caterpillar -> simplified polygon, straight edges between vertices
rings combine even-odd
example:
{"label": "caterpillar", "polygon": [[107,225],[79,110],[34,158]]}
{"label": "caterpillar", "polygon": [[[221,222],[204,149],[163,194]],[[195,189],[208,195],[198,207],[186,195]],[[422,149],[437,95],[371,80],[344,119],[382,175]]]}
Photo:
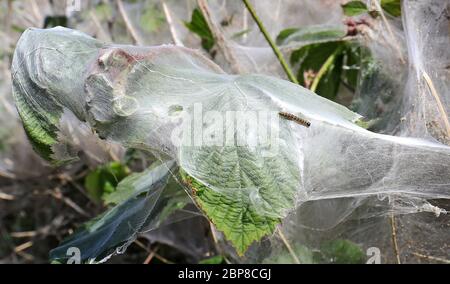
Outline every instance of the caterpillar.
{"label": "caterpillar", "polygon": [[294,121],[295,122],[308,128],[311,124],[310,122],[306,120],[289,113],[285,112],[279,112],[279,115],[284,118],[288,120]]}

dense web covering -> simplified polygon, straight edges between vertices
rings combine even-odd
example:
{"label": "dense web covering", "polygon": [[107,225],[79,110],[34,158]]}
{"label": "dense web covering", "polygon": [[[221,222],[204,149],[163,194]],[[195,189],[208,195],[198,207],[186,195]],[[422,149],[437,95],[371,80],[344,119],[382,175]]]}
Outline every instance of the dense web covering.
{"label": "dense web covering", "polygon": [[[93,227],[68,240],[51,253],[54,259],[60,258],[68,247],[84,243],[82,254],[85,260],[106,260],[111,254],[122,253],[138,234],[190,253],[195,262],[214,244],[202,244],[204,227],[194,220],[200,218],[195,206],[215,225],[215,235],[228,260],[234,262],[280,263],[339,262],[339,251],[354,242],[362,249],[364,261],[378,248],[383,262],[449,261],[448,238],[450,183],[449,67],[448,1],[402,1],[402,17],[393,17],[386,13],[373,19],[366,15],[354,17],[355,21],[366,20],[368,24],[359,26],[359,33],[348,40],[364,46],[375,60],[366,63],[357,83],[356,96],[350,103],[341,99],[351,110],[320,97],[308,90],[277,78],[286,78],[281,66],[241,1],[142,1],[116,3],[112,11],[94,1],[83,1],[82,13],[70,16],[68,25],[75,29],[26,29],[17,44],[11,71],[9,60],[2,60],[0,82],[0,175],[10,177],[47,174],[50,168],[36,156],[26,140],[28,135],[36,152],[55,163],[71,162],[83,154],[83,162],[94,165],[108,160],[111,153],[121,156],[126,148],[137,148],[151,153],[161,164],[123,183],[111,211],[95,220]],[[340,1],[283,1],[260,0],[251,2],[273,39],[285,28],[303,28],[277,43],[287,59],[297,49],[312,43],[340,41],[347,31]],[[0,54],[12,54],[20,34],[10,27],[42,27],[46,14],[60,13],[45,0],[14,1],[14,14],[5,33],[0,31]],[[212,51],[195,51],[184,46],[202,49],[200,39],[185,27],[196,7],[205,14],[215,39]],[[183,224],[191,224],[200,234],[186,242]],[[308,121],[310,128],[281,116],[280,112]],[[166,219],[165,207],[187,208]],[[380,14],[379,1],[363,1]],[[375,122],[370,131],[359,127],[364,121]],[[321,38],[309,36],[330,29],[333,33]],[[15,112],[11,84],[19,115]],[[340,89],[338,97],[345,97],[345,91]],[[150,13],[141,13],[150,4]],[[177,44],[148,47],[171,42]],[[7,18],[3,8],[0,17]],[[21,119],[27,135],[21,130]]]}
{"label": "dense web covering", "polygon": [[[79,121],[85,121],[102,139],[150,151],[157,157],[175,159],[181,171],[182,182],[199,206],[242,255],[246,247],[263,236],[273,233],[276,224],[295,210],[300,217],[292,228],[299,226],[321,230],[334,228],[363,205],[375,206],[356,213],[358,218],[378,217],[388,213],[432,212],[438,215],[444,211],[429,204],[426,199],[449,199],[450,167],[450,147],[435,142],[377,134],[357,126],[360,116],[299,86],[280,79],[258,75],[228,75],[212,62],[193,50],[177,46],[143,47],[105,45],[80,32],[62,28],[47,30],[29,29],[22,36],[17,46],[12,67],[15,100],[26,130],[37,151],[53,161],[69,161],[72,157],[70,139],[62,139],[61,118],[71,111]],[[310,128],[279,116],[280,112],[292,114],[310,122]],[[261,144],[259,126],[277,135],[267,144]],[[396,200],[391,207],[377,205],[386,197]],[[242,114],[241,121],[226,118]],[[296,218],[295,214],[288,217],[286,225]],[[274,116],[262,118],[255,115],[262,113]],[[150,190],[149,198],[157,194]],[[174,136],[178,129],[178,142]]]}

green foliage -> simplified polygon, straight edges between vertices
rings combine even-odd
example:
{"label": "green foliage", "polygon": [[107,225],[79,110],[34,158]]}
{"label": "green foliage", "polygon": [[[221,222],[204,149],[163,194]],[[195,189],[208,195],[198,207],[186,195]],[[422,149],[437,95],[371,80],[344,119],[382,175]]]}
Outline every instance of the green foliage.
{"label": "green foliage", "polygon": [[[182,178],[191,190],[197,203],[207,216],[232,244],[239,255],[243,255],[252,243],[273,232],[280,219],[276,214],[293,208],[295,204],[295,176],[289,179],[288,175],[292,173],[288,168],[280,167],[279,160],[272,161],[273,176],[264,172],[264,168],[257,167],[251,160],[250,155],[243,149],[235,149],[231,152],[223,151],[220,156],[213,152],[204,151],[205,157],[203,161],[215,175],[210,176],[218,180],[208,180],[209,187],[182,171]],[[272,216],[264,212],[264,204],[254,204],[251,200],[251,192],[246,191],[245,188],[258,188],[260,194],[264,200],[268,200],[273,214]],[[237,154],[242,157],[233,162],[237,165],[219,170],[220,165],[230,162],[230,158]],[[210,188],[213,184],[229,190],[225,192],[218,191]],[[241,175],[240,180],[230,179],[227,175],[237,175]],[[221,176],[216,175],[221,171]]]}
{"label": "green foliage", "polygon": [[153,4],[154,5],[149,5],[145,10],[145,12],[141,15],[140,24],[143,29],[148,32],[155,32],[165,23],[165,19],[164,15],[157,5]]}
{"label": "green foliage", "polygon": [[59,107],[56,107],[52,110],[39,112],[38,109],[42,109],[40,103],[44,105],[49,105],[52,100],[49,96],[41,96],[41,101],[37,102],[18,90],[22,88],[22,86],[15,86],[13,93],[16,103],[17,109],[27,136],[32,144],[33,148],[40,156],[49,161],[53,161],[52,156],[53,153],[52,146],[57,143],[57,136],[59,120],[63,110]]}
{"label": "green foliage", "polygon": [[243,30],[235,33],[230,37],[233,39],[237,39],[243,36],[252,31],[252,29],[245,29]]}
{"label": "green foliage", "polygon": [[[333,100],[335,99],[339,88],[344,61],[344,57],[351,52],[347,43],[336,41],[329,42],[306,45],[293,52],[291,56],[291,64],[299,66],[297,73],[297,78],[300,84],[307,87],[311,87],[316,82],[314,91],[321,96]],[[311,75],[311,79],[307,77]],[[317,76],[320,74],[320,78]]]}
{"label": "green foliage", "polygon": [[[103,198],[107,198],[111,194],[115,192],[118,185],[120,181],[130,174],[128,167],[119,162],[111,162],[109,163],[98,167],[89,173],[85,178],[85,187],[90,197],[95,201],[100,202]],[[119,199],[117,197],[113,200]],[[125,190],[121,190],[121,192]]]}
{"label": "green foliage", "polygon": [[68,21],[67,17],[65,16],[47,16],[44,21],[44,28],[50,28],[60,26],[67,27]]}
{"label": "green foliage", "polygon": [[195,200],[198,205],[206,214],[206,215],[217,228],[224,233],[225,237],[232,243],[238,254],[242,256],[252,243],[273,232],[280,219],[261,216],[254,209],[250,209],[248,197],[242,196],[242,199],[234,199],[208,188],[191,177],[185,174],[182,175],[184,182],[191,188]]}
{"label": "green foliage", "polygon": [[278,35],[276,39],[277,44],[281,45],[286,44],[293,41],[298,42],[311,42],[324,41],[339,40],[346,35],[346,31],[340,27],[331,27],[313,26],[308,27],[296,28],[289,28],[281,31]]}
{"label": "green foliage", "polygon": [[316,262],[326,263],[341,264],[361,264],[365,262],[366,256],[360,247],[354,243],[348,240],[338,239],[333,241],[327,242],[322,245],[320,249],[320,252],[315,255]]}
{"label": "green foliage", "polygon": [[281,31],[276,38],[276,43],[279,45],[283,44],[283,41],[291,35],[298,31],[300,29],[298,28],[289,28]]}
{"label": "green foliage", "polygon": [[[344,15],[349,16],[357,16],[368,12],[372,15],[377,15],[376,11],[369,11],[365,3],[361,1],[351,1],[347,3],[342,5]],[[392,16],[397,17],[401,16],[401,0],[381,0],[380,4],[382,9]]]}
{"label": "green foliage", "polygon": [[218,256],[209,257],[211,258],[204,259],[199,262],[199,264],[220,264],[224,263],[224,260],[222,256],[220,255],[216,255]]}
{"label": "green foliage", "polygon": [[360,1],[351,1],[347,3],[342,5],[343,11],[346,16],[356,16],[365,13],[369,12],[368,11],[366,4]]}
{"label": "green foliage", "polygon": [[196,34],[201,38],[201,42],[202,46],[205,50],[209,52],[214,45],[215,44],[215,40],[211,31],[203,15],[200,10],[198,8],[194,9],[192,14],[191,21],[189,22],[184,22],[185,26],[192,32]]}
{"label": "green foliage", "polygon": [[370,56],[370,54],[358,44],[356,42],[343,39],[346,33],[342,29],[329,27],[328,28],[318,27],[305,29],[288,29],[283,31],[279,34],[277,39],[279,43],[287,44],[293,42],[302,43],[306,43],[292,53],[290,59],[290,63],[296,70],[299,83],[315,92],[321,96],[335,101],[342,82],[350,91],[354,92],[356,88],[361,68],[361,60],[366,57]]}
{"label": "green foliage", "polygon": [[401,0],[381,0],[381,6],[386,12],[392,16],[397,17],[401,16]]}

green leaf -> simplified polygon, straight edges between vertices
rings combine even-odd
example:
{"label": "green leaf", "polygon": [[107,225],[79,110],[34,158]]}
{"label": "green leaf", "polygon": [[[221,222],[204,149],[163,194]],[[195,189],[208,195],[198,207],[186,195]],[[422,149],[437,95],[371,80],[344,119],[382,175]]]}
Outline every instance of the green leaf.
{"label": "green leaf", "polygon": [[[46,108],[47,105],[51,105],[50,101],[52,101],[49,95],[40,93],[36,94],[42,100],[38,101],[33,100],[28,94],[23,92],[24,84],[17,84],[13,83],[13,93],[20,118],[21,118],[25,132],[31,143],[34,149],[40,156],[51,162],[53,151],[51,147],[57,143],[57,135],[59,120],[63,110],[58,106],[51,109]],[[42,108],[48,110],[48,112],[44,112],[36,111]]]}
{"label": "green leaf", "polygon": [[[297,64],[300,66],[297,72],[297,78],[300,84],[309,87],[314,87],[316,93],[323,97],[333,100],[336,98],[340,83],[343,64],[343,60],[347,46],[345,42],[327,42],[321,43],[307,45],[293,52],[291,56],[291,64]],[[312,78],[308,81],[307,74],[312,74]]]}
{"label": "green leaf", "polygon": [[360,1],[351,1],[347,3],[342,5],[343,11],[346,16],[355,16],[368,12],[368,10],[366,4]]}
{"label": "green leaf", "polygon": [[[282,150],[275,157],[261,158],[260,153],[256,153],[247,147],[183,147],[181,155],[183,169],[196,172],[197,179],[182,171],[182,178],[191,190],[198,205],[217,228],[224,233],[225,237],[231,242],[239,255],[243,255],[250,245],[261,238],[274,232],[276,226],[287,213],[295,207],[296,193],[297,186],[300,182],[300,175],[292,155]],[[286,147],[295,147],[295,141],[282,130],[280,136],[285,139]],[[189,165],[189,157],[196,161],[194,165]],[[288,121],[281,121],[282,125]]]}
{"label": "green leaf", "polygon": [[276,38],[277,44],[282,45],[287,44],[293,42],[314,42],[332,41],[341,40],[346,34],[346,30],[339,26],[307,26],[309,27],[295,28],[291,28],[282,30]]}
{"label": "green leaf", "polygon": [[[335,100],[338,93],[341,81],[345,82],[351,91],[355,91],[359,74],[361,67],[362,48],[353,42],[349,41],[331,41],[306,45],[295,51],[291,55],[291,63],[294,67],[298,65],[297,73],[297,77],[300,84],[309,88],[321,96],[333,100]],[[368,52],[365,56],[371,56]]]}
{"label": "green leaf", "polygon": [[257,213],[255,209],[249,207],[249,197],[244,194],[235,193],[241,196],[230,197],[226,194],[222,194],[218,193],[213,190],[206,187],[188,175],[184,174],[183,180],[191,190],[194,196],[195,201],[217,228],[224,233],[225,237],[232,243],[238,254],[242,256],[252,243],[273,232],[276,225],[280,222],[280,218],[273,218],[262,216]]}
{"label": "green leaf", "polygon": [[130,172],[127,166],[119,162],[112,162],[98,167],[89,173],[85,178],[85,187],[90,197],[96,201],[100,202],[102,198],[114,192],[116,188],[120,181],[126,177]]}
{"label": "green leaf", "polygon": [[201,42],[202,46],[205,50],[209,52],[212,47],[214,46],[215,42],[215,40],[211,31],[201,11],[197,8],[195,9],[194,9],[192,14],[191,21],[189,22],[184,22],[185,26],[192,32],[196,34],[201,38]]}
{"label": "green leaf", "polygon": [[[80,249],[81,257],[81,261],[84,262],[95,260],[101,260],[114,254],[121,250],[123,251],[129,243],[133,241],[137,234],[141,232],[156,228],[173,212],[174,208],[170,200],[182,200],[178,197],[173,195],[174,192],[183,194],[185,202],[189,199],[182,189],[178,185],[176,188],[167,186],[171,176],[169,169],[174,162],[168,162],[154,167],[142,173],[130,175],[122,181],[120,187],[125,188],[133,187],[125,191],[130,194],[129,198],[120,203],[108,211],[88,222],[76,232],[65,240],[61,245],[50,252],[50,259],[62,262],[69,258],[66,254],[68,248],[73,247]],[[126,196],[124,192],[120,196],[116,196],[114,200],[118,201]],[[172,209],[168,212],[167,206]]]}
{"label": "green leaf", "polygon": [[315,255],[316,261],[323,263],[344,264],[361,264],[365,263],[366,256],[360,247],[351,241],[342,239],[331,241],[326,243],[321,246],[320,253]]}
{"label": "green leaf", "polygon": [[299,28],[289,28],[281,31],[276,38],[276,43],[279,45],[283,44],[284,40],[291,35],[299,30]]}
{"label": "green leaf", "polygon": [[237,39],[243,36],[252,31],[252,29],[248,28],[250,29],[245,29],[241,31],[235,33],[230,37],[233,39]]}
{"label": "green leaf", "polygon": [[401,0],[381,0],[381,7],[389,14],[394,17],[397,17],[401,16]]}
{"label": "green leaf", "polygon": [[[80,32],[72,31],[71,36],[76,40],[65,49],[64,54],[57,48],[46,48],[47,43],[57,44],[61,38],[58,31],[67,30],[62,27],[42,30],[36,29],[27,29],[22,35],[18,43],[14,54],[11,71],[13,79],[13,96],[26,133],[35,151],[44,158],[55,164],[73,160],[73,156],[55,157],[54,145],[58,144],[60,150],[70,146],[60,144],[58,140],[59,124],[64,110],[61,104],[66,103],[72,106],[71,112],[81,118],[84,111],[82,107],[75,107],[75,102],[79,103],[84,90],[83,84],[74,82],[74,78],[81,78],[86,71],[85,63],[98,54],[97,49],[100,45],[97,41]],[[56,76],[58,84],[50,86],[45,85]],[[85,50],[81,54],[79,50]],[[25,64],[28,60],[33,61]],[[61,86],[71,86],[66,88]]]}
{"label": "green leaf", "polygon": [[221,255],[217,255],[200,261],[199,264],[222,264],[224,261],[223,257]]}

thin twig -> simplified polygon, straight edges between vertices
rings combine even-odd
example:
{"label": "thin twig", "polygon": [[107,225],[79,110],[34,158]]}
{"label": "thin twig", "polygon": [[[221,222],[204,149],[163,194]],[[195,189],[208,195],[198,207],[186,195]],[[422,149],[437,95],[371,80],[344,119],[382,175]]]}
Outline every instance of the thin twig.
{"label": "thin twig", "polygon": [[229,264],[231,263],[225,255],[221,248],[220,248],[217,236],[216,236],[214,227],[213,223],[208,220],[209,221],[210,229],[211,234],[214,242],[215,244],[216,250],[220,253],[227,264]]}
{"label": "thin twig", "polygon": [[393,214],[390,217],[391,228],[392,230],[392,239],[394,250],[394,251],[396,258],[397,264],[401,264],[400,256],[399,251],[397,240],[397,231],[395,222],[395,218]]}
{"label": "thin twig", "polygon": [[34,237],[36,236],[38,232],[36,231],[24,231],[20,232],[14,232],[10,233],[10,236],[14,238],[25,238]]}
{"label": "thin twig", "polygon": [[1,192],[0,193],[0,200],[6,200],[10,201],[15,199],[16,198],[12,195]]}
{"label": "thin twig", "polygon": [[59,217],[54,218],[52,222],[42,227],[37,229],[38,230],[30,231],[14,232],[10,233],[10,236],[14,238],[33,238],[39,235],[46,236],[47,236],[52,228],[59,227],[62,223],[65,217],[61,216],[57,216]]}
{"label": "thin twig", "polygon": [[281,228],[278,228],[277,230],[278,234],[292,257],[297,265],[301,263],[294,251],[289,243],[287,239],[284,235],[281,230]]}
{"label": "thin twig", "polygon": [[258,26],[260,30],[269,44],[278,60],[283,68],[290,81],[297,84],[299,83],[295,76],[285,60],[281,52],[278,48],[274,41],[272,39],[261,21],[257,15],[253,7],[248,1],[249,0],[243,0],[244,3],[252,17]]}
{"label": "thin twig", "polygon": [[16,179],[16,176],[12,174],[10,174],[6,172],[0,171],[0,177],[5,178],[12,179]]}
{"label": "thin twig", "polygon": [[86,217],[92,217],[87,213],[80,207],[74,202],[69,198],[64,196],[63,195],[59,188],[55,188],[56,191],[49,191],[48,193],[56,199],[63,201],[64,203],[70,207],[75,211],[80,214]]}
{"label": "thin twig", "polygon": [[393,32],[389,23],[386,18],[382,8],[378,2],[378,0],[374,0],[375,4],[377,7],[376,7],[380,14],[383,22],[386,27],[391,38],[392,44],[395,48],[399,55],[399,58],[402,63],[404,63],[406,62],[404,58],[403,57],[401,49],[395,36]]}
{"label": "thin twig", "polygon": [[105,30],[101,24],[101,23],[95,13],[94,13],[92,9],[89,13],[89,15],[96,27],[99,32],[99,33],[103,38],[109,42],[112,42],[112,40],[108,33]]}
{"label": "thin twig", "polygon": [[422,75],[426,82],[429,88],[432,95],[436,101],[438,108],[444,122],[447,134],[450,140],[450,124],[447,113],[446,112],[441,100],[433,83],[430,77],[427,73],[426,71],[422,70]]}
{"label": "thin twig", "polygon": [[121,15],[125,23],[127,29],[130,33],[136,45],[143,45],[143,41],[136,30],[135,29],[124,8],[122,0],[117,0],[117,3],[120,15]]}
{"label": "thin twig", "polygon": [[443,258],[437,257],[426,255],[425,255],[415,252],[410,253],[418,257],[436,261],[448,264],[450,264],[450,260],[445,259]]}
{"label": "thin twig", "polygon": [[43,24],[44,18],[42,14],[39,9],[39,7],[35,0],[31,0],[31,9],[33,13],[36,18],[38,24],[39,23],[41,25]]}
{"label": "thin twig", "polygon": [[162,5],[166,20],[169,27],[170,32],[175,45],[180,46],[184,46],[183,42],[180,40],[177,34],[173,21],[170,11],[165,1],[163,0],[162,1]]}
{"label": "thin twig", "polygon": [[75,182],[71,176],[64,173],[62,174],[57,175],[57,178],[61,180],[60,181],[64,183],[68,183],[74,187],[85,197],[90,201],[95,204],[96,202],[92,197],[88,195],[84,189],[77,183]]}
{"label": "thin twig", "polygon": [[9,33],[11,28],[11,23],[13,12],[13,2],[12,0],[8,0],[7,3],[7,12],[5,18],[5,29],[6,33]]}
{"label": "thin twig", "polygon": [[153,250],[152,250],[144,261],[143,264],[149,264],[155,255],[159,248],[158,246]]}
{"label": "thin twig", "polygon": [[30,262],[34,261],[34,257],[30,254],[24,252],[24,251],[21,251],[17,252],[17,256],[18,255],[22,257],[26,260]]}
{"label": "thin twig", "polygon": [[33,242],[32,241],[28,241],[28,242],[22,244],[14,248],[14,252],[17,253],[18,253],[29,248],[33,246]]}
{"label": "thin twig", "polygon": [[[166,264],[173,264],[175,263],[165,258],[158,254],[159,253],[154,252],[154,257],[162,262]],[[143,243],[137,240],[135,240],[134,243],[149,253],[153,252],[147,248]]]}
{"label": "thin twig", "polygon": [[212,18],[209,6],[205,0],[197,0],[197,3],[209,27],[217,45],[220,50],[229,64],[233,72],[239,74],[243,73],[244,69],[239,64],[235,54],[230,48],[222,32],[215,22]]}

